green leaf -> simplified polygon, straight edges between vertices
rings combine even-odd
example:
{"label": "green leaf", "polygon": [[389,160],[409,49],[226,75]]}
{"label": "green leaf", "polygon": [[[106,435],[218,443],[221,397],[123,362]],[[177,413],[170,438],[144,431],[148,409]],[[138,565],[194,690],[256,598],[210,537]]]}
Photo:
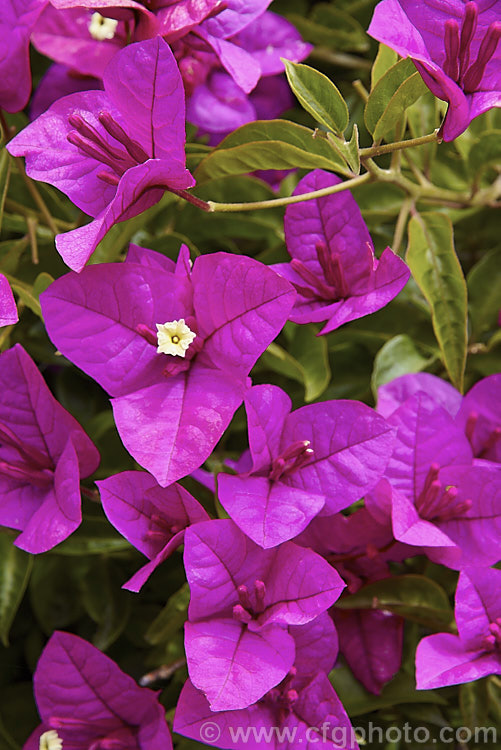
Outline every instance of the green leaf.
{"label": "green leaf", "polygon": [[491,713],[497,721],[501,723],[501,678],[497,676],[491,676],[487,678],[487,687],[489,698]]}
{"label": "green leaf", "polygon": [[399,376],[424,370],[433,360],[422,355],[411,338],[404,334],[393,337],[383,345],[376,355],[371,383],[373,393],[376,399],[379,386],[391,381]]}
{"label": "green leaf", "polygon": [[315,335],[316,331],[313,327],[304,325],[297,327],[289,352],[273,342],[262,357],[262,364],[275,372],[298,381],[305,387],[305,401],[310,402],[319,397],[324,391],[330,382],[331,374],[328,357],[327,337],[319,337]]}
{"label": "green leaf", "polygon": [[21,750],[21,746],[15,742],[4,726],[1,717],[0,719],[0,738],[4,744],[3,746],[5,750]]}
{"label": "green leaf", "polygon": [[482,258],[470,271],[467,278],[469,305],[473,336],[478,337],[486,331],[497,327],[500,305],[499,289],[501,288],[501,249],[495,249],[485,254]]}
{"label": "green leaf", "polygon": [[383,138],[395,125],[402,117],[406,109],[428,90],[422,79],[411,60],[405,59],[396,63],[380,78],[371,92],[365,107],[365,123],[368,129],[372,133],[375,143]]}
{"label": "green leaf", "polygon": [[13,274],[16,272],[20,260],[24,252],[29,246],[29,240],[27,236],[25,236],[17,240],[8,240],[0,243],[0,267],[4,273]]}
{"label": "green leaf", "polygon": [[410,703],[432,703],[446,705],[448,700],[439,693],[429,690],[416,690],[414,676],[401,671],[394,679],[385,686],[381,694],[377,696],[365,690],[361,683],[356,679],[347,667],[342,667],[333,670],[330,674],[329,678],[344,707],[350,717],[361,715],[369,712],[388,708],[393,709],[397,705]]}
{"label": "green leaf", "polygon": [[82,615],[83,611],[79,589],[81,581],[86,575],[88,567],[84,560],[75,560],[70,567],[64,558],[51,555],[38,555],[34,561],[29,587],[31,605],[36,618],[44,632],[49,635],[56,629],[65,629]]}
{"label": "green leaf", "polygon": [[467,294],[466,285],[462,270],[454,248],[452,223],[445,214],[431,212],[413,216],[409,223],[409,242],[406,257],[414,278],[431,308],[433,328],[442,353],[444,363],[454,386],[462,392],[467,349]]}
{"label": "green leaf", "polygon": [[31,572],[34,557],[13,545],[13,536],[6,534],[0,534],[0,639],[4,645],[8,647],[8,634],[16,613],[23,598]]}
{"label": "green leaf", "polygon": [[314,6],[310,19],[303,15],[287,12],[287,16],[301,34],[305,40],[338,51],[353,51],[362,52],[368,49],[368,40],[364,29],[352,16],[328,3],[321,3]]}
{"label": "green leaf", "polygon": [[477,727],[484,726],[487,720],[489,698],[487,684],[487,680],[480,679],[476,681],[460,685],[459,692],[459,698],[462,721],[465,726],[473,730]]}
{"label": "green leaf", "polygon": [[0,153],[0,232],[2,227],[5,202],[10,182],[11,166],[11,162],[10,155],[4,147]]}
{"label": "green leaf", "polygon": [[329,78],[319,71],[304,64],[296,63],[287,60],[283,60],[289,84],[294,93],[305,110],[309,112],[314,118],[328,129],[335,133],[342,134],[348,125],[349,115],[347,106],[341,94]]}
{"label": "green leaf", "polygon": [[291,122],[280,120],[259,121],[242,126],[224,139],[214,151],[201,162],[194,175],[198,183],[217,178],[246,173],[262,169],[284,169],[303,168],[310,169],[321,168],[349,175],[345,162],[334,153],[325,136],[310,129]]}
{"label": "green leaf", "polygon": [[389,611],[413,621],[439,629],[450,624],[453,619],[453,614],[448,597],[443,588],[434,581],[424,576],[410,574],[385,579],[365,585],[354,594],[343,597],[337,601],[335,606],[341,609],[376,609]]}
{"label": "green leaf", "polygon": [[471,147],[468,157],[468,164],[469,172],[477,179],[487,168],[494,167],[501,170],[501,130],[492,130],[483,132],[480,139]]}
{"label": "green leaf", "polygon": [[39,298],[40,294],[43,292],[53,283],[54,279],[49,273],[43,272],[36,277],[33,287],[33,293],[34,297]]}
{"label": "green leaf", "polygon": [[358,175],[360,172],[359,136],[357,124],[354,124],[352,134],[350,141],[346,141],[339,137],[334,136],[329,133],[327,135],[328,142],[334,149],[346,162],[353,174]]}
{"label": "green leaf", "polygon": [[116,532],[106,519],[96,518],[84,518],[83,524],[67,539],[53,549],[51,553],[63,556],[81,556],[108,554],[131,550],[131,545],[126,539]]}
{"label": "green leaf", "polygon": [[160,202],[138,215],[123,222],[120,222],[113,225],[99,244],[89,260],[89,264],[103,263],[116,261],[122,253],[126,252],[134,234],[139,230],[146,226],[157,214],[165,210],[168,204],[177,200],[172,193],[165,193]]}
{"label": "green leaf", "polygon": [[18,279],[6,274],[7,277],[13,290],[18,296],[21,302],[33,312],[37,317],[42,318],[41,308],[39,302],[38,295],[34,294],[33,287],[23,282]]}
{"label": "green leaf", "polygon": [[371,91],[380,79],[398,60],[398,54],[392,49],[381,43],[380,42],[378,52],[372,67],[371,74]]}
{"label": "green leaf", "polygon": [[12,288],[17,294],[22,303],[40,318],[42,318],[42,314],[39,300],[39,296],[54,280],[52,276],[46,272],[42,272],[36,277],[33,287],[7,273],[5,274],[10,282]]}
{"label": "green leaf", "polygon": [[145,634],[145,640],[152,645],[156,645],[167,643],[170,639],[184,623],[187,618],[187,613],[190,596],[189,585],[186,583],[174,594],[169,598],[165,606],[152,623]]}
{"label": "green leaf", "polygon": [[82,581],[82,597],[84,606],[88,614],[99,625],[91,640],[98,649],[105,650],[116,640],[125,628],[130,615],[132,599],[135,595],[121,588],[124,576],[120,571],[115,568],[110,560],[102,557],[94,560],[88,574]]}

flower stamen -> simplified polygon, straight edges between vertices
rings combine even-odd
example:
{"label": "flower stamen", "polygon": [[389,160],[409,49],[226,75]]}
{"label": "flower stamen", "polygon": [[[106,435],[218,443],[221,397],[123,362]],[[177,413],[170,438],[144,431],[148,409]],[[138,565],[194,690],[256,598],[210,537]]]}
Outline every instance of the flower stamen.
{"label": "flower stamen", "polygon": [[156,324],[158,345],[157,353],[163,353],[184,358],[189,347],[197,336],[186,324],[184,319],[180,319],[160,324]]}
{"label": "flower stamen", "polygon": [[117,20],[105,17],[98,12],[94,12],[91,17],[90,23],[88,28],[91,37],[97,41],[104,41],[113,39],[116,33],[118,22]]}

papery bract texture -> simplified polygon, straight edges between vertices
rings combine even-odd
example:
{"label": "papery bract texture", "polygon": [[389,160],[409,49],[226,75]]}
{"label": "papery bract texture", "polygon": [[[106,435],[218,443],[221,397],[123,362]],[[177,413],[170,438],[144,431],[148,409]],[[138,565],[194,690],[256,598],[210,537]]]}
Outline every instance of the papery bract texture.
{"label": "papery bract texture", "polygon": [[460,574],[456,595],[456,607],[455,611],[459,636],[442,633],[426,637],[419,643],[416,654],[416,677],[418,690],[440,687],[478,680],[490,674],[501,674],[501,606],[500,602],[501,580],[501,571],[494,569],[470,568]]}
{"label": "papery bract texture", "polygon": [[77,422],[53,397],[37,367],[22,347],[18,344],[0,356],[0,486],[2,497],[0,508],[0,524],[22,531],[14,544],[31,553],[45,552],[68,537],[81,523],[80,477],[88,477],[99,465],[99,454],[91,441]]}
{"label": "papery bract texture", "polygon": [[[112,402],[118,430],[128,451],[165,486],[197,469],[209,456],[243,398],[248,386],[247,375],[258,358],[283,327],[293,303],[294,291],[288,283],[262,264],[249,258],[220,253],[197,258],[190,272],[186,247],[181,253],[177,271],[162,270],[148,265],[155,253],[150,253],[147,264],[131,262],[90,266],[80,274],[70,274],[56,281],[41,297],[44,319],[50,336],[60,351],[116,398]],[[157,352],[156,324],[184,319],[196,336],[184,358]]]}
{"label": "papery bract texture", "polygon": [[390,577],[390,572],[387,561],[399,561],[420,552],[395,541],[389,520],[381,524],[363,507],[346,516],[341,513],[328,517],[317,517],[297,539],[297,543],[310,547],[329,559],[329,561],[347,583],[340,606],[333,608],[332,615],[339,637],[340,650],[357,679],[371,692],[379,694],[386,683],[393,678],[400,668],[402,653],[403,619],[387,611],[356,609],[349,609],[349,595],[357,592],[363,585]]}
{"label": "papery bract texture", "polygon": [[[291,264],[276,264],[275,269],[291,281],[299,292],[291,318],[295,323],[305,323],[327,321],[321,331],[324,335],[351,320],[370,314],[383,307],[395,297],[407,282],[410,272],[405,263],[387,247],[379,260],[375,259],[373,244],[357,204],[349,191],[287,206],[284,222],[287,249],[292,258]],[[342,182],[338,177],[322,170],[314,170],[300,181],[293,194],[297,195],[325,188]]]}
{"label": "papery bract texture", "polygon": [[3,326],[15,324],[19,319],[16,305],[10,285],[6,277],[0,273],[0,326]]}
{"label": "papery bract texture", "polygon": [[42,724],[31,736],[25,746],[25,750],[38,749],[38,740],[45,731],[55,730],[66,750],[86,750],[90,747],[109,748],[128,748],[136,750],[171,750],[172,742],[165,718],[165,711],[158,701],[157,694],[146,688],[139,687],[132,678],[121,671],[117,664],[89,643],[75,635],[56,631],[51,637],[39,660],[34,678],[35,695]]}
{"label": "papery bract texture", "polygon": [[388,417],[408,399],[416,393],[421,391],[431,398],[437,405],[442,406],[453,418],[457,414],[462,402],[462,394],[448,382],[429,373],[423,372],[403,375],[378,388],[377,411],[385,417]]}
{"label": "papery bract texture", "polygon": [[466,435],[470,441],[475,457],[501,464],[501,374],[494,374],[483,379],[474,385],[465,396],[457,416],[457,422],[464,427]]}
{"label": "papery bract texture", "polygon": [[128,541],[149,558],[150,562],[141,568],[123,587],[129,590],[139,591],[156,567],[170,556],[183,542],[185,528],[191,524],[209,520],[208,514],[196,500],[182,487],[175,482],[166,488],[160,487],[154,478],[146,472],[127,471],[96,483],[99,489],[103,508],[109,520]]}
{"label": "papery bract texture", "polygon": [[417,391],[388,417],[389,424],[397,428],[395,449],[385,472],[385,479],[366,499],[367,508],[375,516],[390,514],[395,538],[406,544],[421,547],[432,560],[459,569],[467,565],[491,565],[500,558],[499,530],[501,519],[500,472],[498,466],[478,465],[474,462],[471,447],[461,427],[448,413],[423,391]]}
{"label": "papery bract texture", "polygon": [[213,710],[233,710],[247,707],[284,679],[295,661],[295,639],[288,631],[288,625],[300,626],[310,622],[323,613],[339,596],[344,585],[337,573],[319,555],[288,542],[272,550],[263,550],[252,542],[228,519],[197,524],[185,532],[185,566],[191,594],[188,622],[185,629],[185,646],[190,677],[194,684],[205,693]]}
{"label": "papery bract texture", "polygon": [[208,741],[207,727],[214,728],[218,746],[230,750],[256,749],[265,745],[273,750],[285,750],[289,748],[296,750],[312,750],[319,741],[329,749],[357,750],[357,745],[353,728],[341,703],[326,675],[322,671],[302,680],[296,678],[295,667],[286,679],[278,686],[270,691],[258,702],[242,710],[214,712],[201,691],[197,690],[189,680],[185,685],[180,696],[174,721],[174,731],[196,740]]}
{"label": "papery bract texture", "polygon": [[89,91],[73,94],[59,100],[11,141],[7,147],[13,155],[26,157],[26,170],[30,177],[53,184],[63,192],[83,211],[96,219],[89,224],[56,237],[56,246],[67,264],[76,271],[81,270],[97,245],[114,223],[133,217],[158,202],[165,190],[192,187],[195,181],[185,167],[185,110],[183,85],[174,57],[167,44],[160,37],[130,45],[114,56],[105,71],[103,80],[105,91]]}
{"label": "papery bract texture", "polygon": [[393,444],[393,433],[387,423],[372,410],[361,403],[342,400],[323,402],[306,406],[291,413],[291,401],[277,386],[263,385],[252,388],[246,396],[245,401],[248,416],[249,444],[254,464],[250,472],[237,476],[219,474],[218,489],[220,501],[238,526],[255,542],[266,549],[299,535],[319,512],[328,515],[344,508],[365,494],[380,479]]}
{"label": "papery bract texture", "polygon": [[395,50],[400,56],[412,58],[425,83],[435,96],[448,102],[449,106],[441,131],[445,141],[451,141],[463,132],[474,118],[493,107],[501,107],[501,47],[498,43],[501,36],[501,2],[465,2],[461,0],[444,0],[439,3],[419,3],[414,0],[383,0],[376,7],[368,32],[372,36]]}
{"label": "papery bract texture", "polygon": [[30,36],[32,29],[43,10],[49,0],[2,0],[0,10],[0,106],[8,112],[18,112],[27,104],[31,90],[31,75],[29,53]]}

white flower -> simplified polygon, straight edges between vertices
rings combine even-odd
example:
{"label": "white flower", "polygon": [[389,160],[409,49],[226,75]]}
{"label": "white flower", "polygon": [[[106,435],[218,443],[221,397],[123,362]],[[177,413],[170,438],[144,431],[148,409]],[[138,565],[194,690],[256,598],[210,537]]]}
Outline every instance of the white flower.
{"label": "white flower", "polygon": [[114,38],[118,24],[117,20],[104,17],[99,12],[94,12],[91,17],[91,21],[89,25],[89,32],[93,39],[99,41],[110,40]]}
{"label": "white flower", "polygon": [[185,323],[185,319],[181,319],[161,324],[156,324],[158,345],[157,352],[176,356],[185,357],[186,352],[196,336]]}
{"label": "white flower", "polygon": [[63,750],[63,743],[61,739],[58,735],[56,731],[50,730],[42,734],[40,738],[39,750]]}

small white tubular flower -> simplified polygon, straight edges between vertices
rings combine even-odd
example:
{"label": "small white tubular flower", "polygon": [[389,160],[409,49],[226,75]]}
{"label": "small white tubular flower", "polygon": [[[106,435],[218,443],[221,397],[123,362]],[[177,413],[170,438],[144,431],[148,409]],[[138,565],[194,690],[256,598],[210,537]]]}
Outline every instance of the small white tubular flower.
{"label": "small white tubular flower", "polygon": [[110,40],[114,38],[118,24],[118,21],[114,19],[104,17],[99,12],[94,12],[91,17],[91,20],[89,26],[89,32],[93,39],[99,41]]}
{"label": "small white tubular flower", "polygon": [[58,735],[56,731],[50,730],[42,734],[40,738],[39,750],[63,750],[63,744],[62,740]]}
{"label": "small white tubular flower", "polygon": [[157,352],[176,356],[185,357],[186,352],[196,336],[185,323],[185,319],[180,319],[160,324],[156,324],[158,345]]}

